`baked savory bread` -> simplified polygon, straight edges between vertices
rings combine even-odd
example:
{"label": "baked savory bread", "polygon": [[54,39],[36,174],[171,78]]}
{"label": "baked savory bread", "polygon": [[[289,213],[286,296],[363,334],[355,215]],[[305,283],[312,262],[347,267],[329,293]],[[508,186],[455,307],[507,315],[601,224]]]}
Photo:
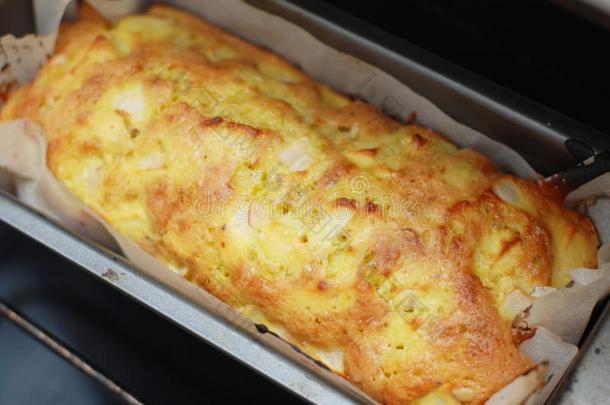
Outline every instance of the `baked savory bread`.
{"label": "baked savory bread", "polygon": [[48,135],[48,164],[53,173],[89,207],[159,260],[259,323],[263,323],[383,403],[480,403],[534,365],[520,350],[510,327],[515,315],[507,296],[529,293],[534,285],[563,286],[570,280],[567,269],[596,266],[597,235],[589,219],[567,209],[536,183],[500,173],[486,158],[470,150],[460,149],[430,129],[398,123],[364,102],[342,95],[310,78],[278,56],[243,41],[195,17],[165,6],[154,6],[145,14],[126,17],[112,26],[86,8],[80,21],[62,26],[56,52],[32,83],[14,92],[2,110],[1,121],[25,117],[40,124]]}

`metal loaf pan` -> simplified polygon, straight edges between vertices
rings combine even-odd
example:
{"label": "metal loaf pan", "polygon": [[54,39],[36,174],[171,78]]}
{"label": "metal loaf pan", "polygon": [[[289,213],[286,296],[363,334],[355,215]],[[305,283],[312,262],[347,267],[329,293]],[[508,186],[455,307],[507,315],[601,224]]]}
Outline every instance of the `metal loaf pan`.
{"label": "metal loaf pan", "polygon": [[[610,150],[610,144],[604,135],[455,66],[401,39],[386,33],[321,2],[296,0],[248,0],[255,6],[295,22],[332,47],[355,56],[381,68],[429,99],[455,119],[515,149],[540,173],[547,175],[572,167],[576,163],[564,145],[567,138],[577,138],[589,144],[595,151]],[[114,253],[70,233],[38,213],[26,207],[5,192],[0,192],[0,219],[67,258],[178,325],[306,400],[316,403],[349,403],[358,400],[305,368],[259,342],[255,337],[235,326],[206,312],[187,299],[146,276]],[[594,374],[599,360],[599,347],[604,340],[610,341],[610,326],[605,312],[591,329],[572,377],[568,377],[571,398],[587,403],[609,396],[595,382]],[[16,20],[21,22],[17,30],[22,33],[31,31],[31,19],[10,17],[13,9],[24,3],[0,0],[0,26],[14,26]],[[553,396],[560,401],[564,390],[560,387]],[[610,361],[608,352],[601,352],[607,368]],[[108,268],[120,273],[121,277],[109,276]]]}

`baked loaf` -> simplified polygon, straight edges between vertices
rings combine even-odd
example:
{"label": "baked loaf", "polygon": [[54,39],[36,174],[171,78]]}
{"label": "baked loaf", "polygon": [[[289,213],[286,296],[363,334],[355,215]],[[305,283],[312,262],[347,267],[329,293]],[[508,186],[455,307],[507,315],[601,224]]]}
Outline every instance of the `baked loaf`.
{"label": "baked loaf", "polygon": [[33,82],[11,94],[0,115],[2,121],[25,117],[41,125],[48,137],[48,167],[74,194],[117,229],[177,272],[293,343],[382,402],[390,404],[433,401],[480,403],[534,365],[520,350],[510,328],[515,315],[507,297],[529,293],[534,285],[562,287],[570,280],[567,269],[596,266],[597,234],[588,218],[567,209],[536,183],[500,173],[486,158],[469,149],[460,149],[430,129],[399,123],[364,102],[342,95],[316,82],[278,56],[239,39],[197,18],[169,7],[153,6],[146,14],[128,16],[112,26],[87,8],[78,22],[62,25],[55,54]]}

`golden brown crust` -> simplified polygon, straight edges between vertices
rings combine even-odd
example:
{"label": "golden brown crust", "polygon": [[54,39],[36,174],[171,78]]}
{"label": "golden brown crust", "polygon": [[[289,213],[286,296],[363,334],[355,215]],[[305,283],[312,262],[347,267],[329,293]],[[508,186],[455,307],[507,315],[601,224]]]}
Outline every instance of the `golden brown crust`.
{"label": "golden brown crust", "polygon": [[81,21],[62,27],[56,54],[33,83],[15,92],[0,113],[0,121],[23,117],[39,122],[48,134],[48,167],[84,202],[139,245],[227,303],[280,329],[307,353],[320,359],[333,350],[344,358],[332,368],[384,403],[396,404],[440,394],[478,404],[533,365],[518,349],[511,336],[511,319],[503,319],[499,310],[507,294],[517,288],[528,294],[534,285],[565,285],[569,268],[595,265],[596,235],[589,219],[560,206],[534,183],[499,173],[488,159],[470,150],[460,150],[434,131],[411,124],[405,126],[379,113],[370,105],[344,96],[316,82],[278,57],[185,13],[163,6],[153,6],[146,14],[128,17],[111,27],[89,10]]}

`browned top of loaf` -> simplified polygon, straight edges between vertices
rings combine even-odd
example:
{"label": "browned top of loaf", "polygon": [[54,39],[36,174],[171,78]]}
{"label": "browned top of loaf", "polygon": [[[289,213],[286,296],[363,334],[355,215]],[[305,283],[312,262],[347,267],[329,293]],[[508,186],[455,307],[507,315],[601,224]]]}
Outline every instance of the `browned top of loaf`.
{"label": "browned top of loaf", "polygon": [[55,54],[33,82],[10,96],[0,119],[29,118],[42,126],[49,138],[48,163],[54,174],[87,205],[146,250],[222,300],[281,334],[382,402],[396,404],[422,398],[445,398],[480,403],[533,365],[517,348],[511,336],[512,312],[504,306],[506,296],[516,291],[528,294],[534,285],[564,285],[569,279],[566,269],[596,265],[597,235],[588,219],[553,202],[535,183],[499,173],[486,158],[468,149],[459,149],[433,130],[394,121],[364,102],[341,95],[305,75],[278,56],[243,41],[191,15],[168,7],[153,6],[148,12],[123,19],[111,26],[86,8],[80,21],[63,25]]}

